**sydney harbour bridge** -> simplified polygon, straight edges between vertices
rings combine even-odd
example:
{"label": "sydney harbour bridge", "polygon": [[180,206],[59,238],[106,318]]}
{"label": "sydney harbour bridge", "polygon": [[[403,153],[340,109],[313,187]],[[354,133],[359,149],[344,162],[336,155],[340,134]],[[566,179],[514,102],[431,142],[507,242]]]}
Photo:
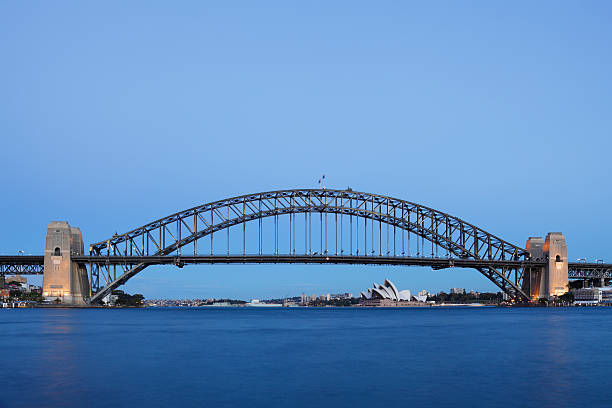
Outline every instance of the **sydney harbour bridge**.
{"label": "sydney harbour bridge", "polygon": [[530,237],[524,249],[455,216],[412,202],[377,194],[322,188],[272,191],[239,196],[208,203],[179,212],[90,245],[86,255],[80,230],[62,221],[51,222],[48,226],[44,254],[36,256],[0,256],[0,275],[15,274],[43,274],[43,297],[69,304],[91,304],[100,302],[105,296],[151,265],[228,264],[277,263],[425,266],[435,269],[452,268],[469,268],[477,270],[516,302],[527,302],[564,293],[569,279],[603,280],[612,278],[612,264],[577,262],[568,262],[564,236],[560,233],[549,233],[546,238]]}

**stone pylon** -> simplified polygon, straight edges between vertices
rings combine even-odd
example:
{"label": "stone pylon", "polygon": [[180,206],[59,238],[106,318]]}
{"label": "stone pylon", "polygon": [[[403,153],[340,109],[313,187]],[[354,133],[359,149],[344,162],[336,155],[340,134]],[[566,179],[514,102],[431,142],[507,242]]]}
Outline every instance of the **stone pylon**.
{"label": "stone pylon", "polygon": [[84,249],[82,234],[79,228],[70,226],[66,221],[51,221],[48,226],[45,243],[43,286],[43,297],[47,300],[58,301],[63,304],[83,305],[87,303],[89,296],[89,282],[85,266],[72,261],[72,256],[83,255]]}
{"label": "stone pylon", "polygon": [[567,248],[564,236],[559,232],[552,232],[547,234],[546,238],[536,237],[531,237],[527,240],[526,247],[531,256],[532,260],[546,262],[546,266],[539,268],[530,268],[524,281],[523,289],[529,292],[531,299],[535,301],[543,297],[549,299],[555,296],[560,296],[568,291],[568,267]]}

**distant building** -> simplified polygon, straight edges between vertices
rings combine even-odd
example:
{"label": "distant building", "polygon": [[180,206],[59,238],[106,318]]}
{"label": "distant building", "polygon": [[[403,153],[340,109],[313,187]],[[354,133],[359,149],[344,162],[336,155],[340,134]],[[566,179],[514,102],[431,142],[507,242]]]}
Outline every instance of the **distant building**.
{"label": "distant building", "polygon": [[341,293],[331,294],[331,299],[341,299],[339,300],[346,299],[350,299],[353,297],[352,293],[344,292],[346,293]]}
{"label": "distant building", "polygon": [[5,277],[5,281],[6,283],[15,282],[22,284],[27,284],[27,278],[19,275],[16,275],[12,276],[7,276]]}
{"label": "distant building", "polygon": [[11,281],[11,283],[5,286],[11,290],[29,293],[33,291],[37,292],[40,288],[39,286],[31,285],[30,285],[26,283],[18,283],[15,281]]}
{"label": "distant building", "polygon": [[22,290],[26,292],[27,293],[35,292],[40,293],[42,292],[42,288],[39,286],[28,284],[23,284],[22,282],[21,287],[22,285]]}
{"label": "distant building", "polygon": [[450,290],[450,294],[462,294],[462,295],[466,293],[464,288],[451,288]]}

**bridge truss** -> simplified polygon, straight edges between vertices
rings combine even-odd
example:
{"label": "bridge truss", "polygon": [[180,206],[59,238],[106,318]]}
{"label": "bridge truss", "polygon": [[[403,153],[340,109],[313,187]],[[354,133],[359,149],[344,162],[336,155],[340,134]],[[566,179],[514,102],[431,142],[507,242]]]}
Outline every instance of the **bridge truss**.
{"label": "bridge truss", "polygon": [[569,263],[568,272],[568,279],[582,279],[586,280],[599,279],[612,279],[612,264],[594,263],[588,263],[579,262],[575,263]]}
{"label": "bridge truss", "polygon": [[29,275],[43,274],[44,270],[44,257],[40,256],[24,255],[18,256],[0,256],[0,275],[10,275],[12,274]]}
{"label": "bridge truss", "polygon": [[[528,300],[528,295],[521,289],[525,273],[524,261],[528,261],[528,254],[525,250],[452,215],[414,203],[386,196],[346,190],[307,189],[276,191],[238,196],[201,205],[160,219],[125,233],[91,245],[90,250],[90,262],[91,302],[97,301],[154,262],[146,257],[173,257],[184,261],[187,255],[197,258],[204,249],[197,244],[204,240],[211,257],[219,255],[220,247],[227,257],[239,255],[245,261],[250,254],[263,261],[263,257],[276,257],[286,262],[302,260],[311,263],[328,258],[336,259],[340,263],[369,263],[372,258],[387,264],[406,264],[407,258],[474,260],[473,267],[511,296],[520,300]],[[253,254],[247,253],[247,230],[257,233],[257,251]],[[230,230],[239,232],[238,240],[242,248],[230,244]],[[270,253],[264,252],[264,241],[273,243]],[[118,264],[110,260],[123,258],[126,262]],[[219,247],[219,239],[226,244]],[[127,262],[128,257],[138,262]]]}

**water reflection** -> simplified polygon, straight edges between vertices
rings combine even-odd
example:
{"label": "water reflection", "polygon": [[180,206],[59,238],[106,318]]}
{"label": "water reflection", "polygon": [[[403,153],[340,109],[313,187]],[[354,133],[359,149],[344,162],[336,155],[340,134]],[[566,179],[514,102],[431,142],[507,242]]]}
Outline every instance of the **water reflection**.
{"label": "water reflection", "polygon": [[525,361],[524,380],[533,402],[537,401],[543,406],[569,406],[568,397],[572,392],[573,385],[571,381],[575,378],[574,363],[576,350],[572,350],[573,339],[576,335],[576,326],[571,324],[570,320],[571,316],[562,310],[545,310],[537,313],[532,322],[530,341],[526,343],[526,348],[518,360],[519,368],[522,364],[521,360]]}
{"label": "water reflection", "polygon": [[67,399],[73,400],[79,393],[79,385],[83,370],[87,368],[81,365],[81,355],[80,338],[77,326],[80,320],[77,312],[70,310],[53,310],[45,314],[41,323],[39,350],[40,350],[38,375],[41,383],[41,402],[49,406],[61,406],[72,405],[67,403]]}

